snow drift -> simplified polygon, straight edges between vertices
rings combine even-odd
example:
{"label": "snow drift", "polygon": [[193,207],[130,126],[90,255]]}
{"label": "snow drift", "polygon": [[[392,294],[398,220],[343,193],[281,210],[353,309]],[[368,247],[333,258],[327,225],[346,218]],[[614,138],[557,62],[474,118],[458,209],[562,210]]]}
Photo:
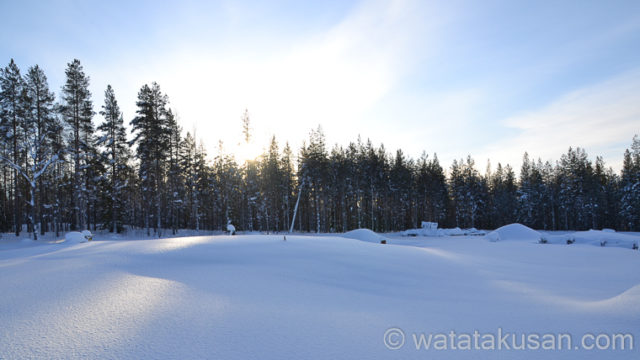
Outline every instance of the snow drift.
{"label": "snow drift", "polygon": [[542,240],[547,243],[554,244],[584,244],[597,246],[620,247],[633,249],[638,247],[638,237],[632,235],[617,233],[614,231],[607,229],[602,230],[593,230],[583,231],[565,234],[542,234]]}
{"label": "snow drift", "polygon": [[347,232],[340,236],[343,237],[362,241],[376,243],[381,243],[381,241],[387,241],[387,238],[369,229],[366,229],[358,229]]}
{"label": "snow drift", "polygon": [[65,234],[65,243],[77,243],[86,242],[92,239],[92,235],[90,231],[86,230],[85,230],[81,232],[69,232]]}
{"label": "snow drift", "polygon": [[561,234],[543,233],[534,230],[522,224],[514,223],[499,228],[491,232],[485,236],[488,240],[493,242],[500,241],[514,241],[535,242],[549,244],[583,244],[605,247],[620,247],[632,249],[637,249],[640,241],[637,236],[626,234],[617,233],[611,229],[599,230],[592,230]]}
{"label": "snow drift", "polygon": [[486,235],[486,238],[493,242],[500,241],[513,241],[536,242],[536,243],[540,241],[542,237],[540,233],[524,225],[517,223],[506,225],[493,231]]}

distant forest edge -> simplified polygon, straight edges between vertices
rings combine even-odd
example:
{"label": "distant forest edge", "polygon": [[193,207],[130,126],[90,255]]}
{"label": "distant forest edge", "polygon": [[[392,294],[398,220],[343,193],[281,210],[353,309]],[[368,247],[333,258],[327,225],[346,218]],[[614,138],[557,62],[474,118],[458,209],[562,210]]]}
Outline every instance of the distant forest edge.
{"label": "distant forest edge", "polygon": [[[530,159],[525,152],[519,178],[510,166],[498,164],[494,172],[478,173],[472,158],[453,162],[446,174],[436,155],[410,159],[399,150],[394,154],[359,139],[345,147],[337,145],[328,150],[321,128],[312,131],[296,156],[287,143],[281,151],[274,135],[268,150],[257,159],[238,164],[232,155],[221,152],[209,163],[204,147],[189,132],[184,135],[157,82],[142,86],[138,94],[136,116],[128,122],[134,138],[127,139],[124,119],[111,86],[107,86],[99,113],[103,120],[96,128],[92,120],[96,114],[87,77],[78,59],[66,65],[66,80],[57,102],[41,68],[32,65],[23,76],[13,60],[1,71],[0,112],[0,232],[21,232],[24,224],[34,238],[46,232],[58,233],[76,229],[107,229],[118,232],[128,228],[146,228],[149,235],[167,235],[183,228],[219,230],[231,221],[239,230],[286,231],[291,224],[295,205],[299,198],[295,231],[337,232],[364,227],[382,232],[414,228],[422,221],[438,222],[443,226],[473,227],[491,229],[516,221],[537,229],[555,230],[601,228],[640,231],[640,140],[636,134],[626,153],[620,175],[606,167],[600,156],[593,163],[582,148],[571,148],[554,164]],[[249,141],[249,118],[246,112],[241,121],[245,131],[245,141]]]}

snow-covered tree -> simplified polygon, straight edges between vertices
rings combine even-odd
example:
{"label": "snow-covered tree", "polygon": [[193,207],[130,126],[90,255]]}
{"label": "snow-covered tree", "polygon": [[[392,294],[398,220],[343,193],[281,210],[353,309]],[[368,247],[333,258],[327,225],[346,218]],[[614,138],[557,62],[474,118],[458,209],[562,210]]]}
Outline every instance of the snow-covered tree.
{"label": "snow-covered tree", "polygon": [[1,158],[23,178],[29,190],[27,199],[29,228],[32,233],[33,239],[37,240],[42,224],[40,201],[42,197],[42,180],[46,172],[52,168],[51,164],[58,160],[58,154],[54,154],[51,144],[52,134],[55,130],[56,126],[53,110],[54,95],[49,90],[47,79],[42,70],[37,65],[30,68],[25,77],[24,86],[26,103],[23,123],[22,124],[23,133],[21,146],[24,150],[25,158],[24,163],[17,163],[7,158]]}

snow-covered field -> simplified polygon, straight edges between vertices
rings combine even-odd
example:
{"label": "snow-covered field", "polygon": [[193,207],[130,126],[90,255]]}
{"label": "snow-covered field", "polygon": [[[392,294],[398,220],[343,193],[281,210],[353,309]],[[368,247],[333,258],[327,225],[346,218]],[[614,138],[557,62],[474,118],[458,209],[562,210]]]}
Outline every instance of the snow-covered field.
{"label": "snow-covered field", "polygon": [[[396,234],[383,235],[387,245],[377,243],[379,238],[361,230],[349,238],[333,236],[275,235],[208,236],[131,241],[101,240],[82,243],[35,244],[31,241],[1,240],[0,253],[0,359],[46,358],[51,359],[92,358],[259,359],[638,359],[640,342],[640,252],[620,247],[603,247],[577,243],[570,245],[538,244],[531,241],[497,241],[489,236],[402,237]],[[571,334],[571,350],[516,349],[486,350],[472,346],[472,350],[452,349],[451,343],[446,343],[447,350],[425,349],[416,350],[414,336],[446,334],[448,339],[453,330],[458,347],[463,334],[498,335],[499,331],[517,336],[515,343],[521,345],[520,334]],[[624,333],[634,335],[633,350],[579,350],[584,334],[609,335]]]}

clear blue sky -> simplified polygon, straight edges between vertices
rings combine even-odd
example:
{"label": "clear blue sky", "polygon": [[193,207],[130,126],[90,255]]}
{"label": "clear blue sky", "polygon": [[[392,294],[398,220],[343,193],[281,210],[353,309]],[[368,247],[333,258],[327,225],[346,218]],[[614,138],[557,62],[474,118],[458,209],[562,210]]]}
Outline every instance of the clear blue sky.
{"label": "clear blue sky", "polygon": [[[360,135],[393,151],[400,147],[410,156],[437,152],[445,168],[455,159],[471,154],[482,171],[488,160],[519,167],[523,151],[546,160],[556,160],[570,146],[583,146],[591,156],[600,155],[618,171],[624,149],[630,145],[633,135],[640,132],[640,1],[325,1],[14,1],[0,0],[4,20],[0,24],[0,59],[4,67],[13,57],[24,72],[33,63],[43,67],[56,94],[63,82],[66,63],[79,57],[90,77],[96,112],[102,104],[104,88],[112,83],[127,121],[134,116],[137,90],[144,84],[156,80],[168,95],[185,131],[196,131],[211,154],[216,153],[219,139],[240,158],[255,156],[274,133],[280,142],[288,140],[297,149],[310,130],[321,124],[330,143],[346,144]],[[246,107],[250,113],[254,130],[253,149],[239,149],[241,115]]]}

